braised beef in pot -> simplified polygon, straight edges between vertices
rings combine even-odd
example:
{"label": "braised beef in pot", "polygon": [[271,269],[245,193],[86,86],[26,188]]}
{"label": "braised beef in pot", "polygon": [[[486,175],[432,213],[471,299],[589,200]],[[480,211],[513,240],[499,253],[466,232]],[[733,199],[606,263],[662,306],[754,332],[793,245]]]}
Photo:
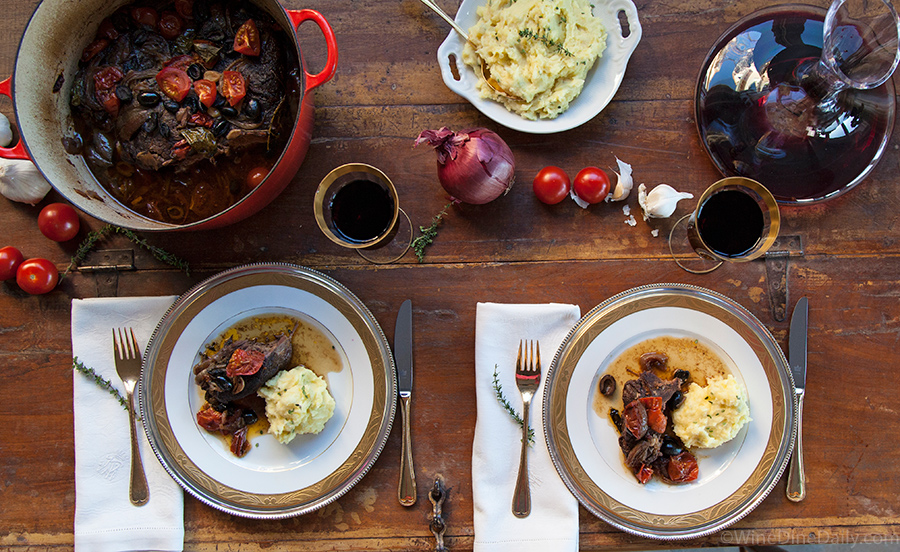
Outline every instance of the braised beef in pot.
{"label": "braised beef in pot", "polygon": [[248,1],[153,0],[128,4],[102,21],[95,38],[83,51],[70,99],[76,134],[63,138],[68,152],[81,154],[98,181],[126,207],[144,216],[167,223],[186,224],[209,218],[236,203],[262,181],[286,146],[295,120],[302,89],[302,75],[292,41],[268,13]]}

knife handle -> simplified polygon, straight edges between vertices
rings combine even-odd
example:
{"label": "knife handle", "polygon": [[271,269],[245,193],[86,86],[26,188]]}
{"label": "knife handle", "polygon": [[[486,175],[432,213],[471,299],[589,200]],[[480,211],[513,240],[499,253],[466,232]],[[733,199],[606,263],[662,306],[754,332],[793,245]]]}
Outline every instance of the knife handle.
{"label": "knife handle", "polygon": [[401,453],[400,476],[398,491],[398,498],[401,505],[406,506],[411,506],[417,501],[416,484],[411,443],[410,426],[410,402],[411,396],[407,393],[401,393],[400,398],[402,417],[402,448]]}
{"label": "knife handle", "polygon": [[805,472],[803,454],[802,427],[802,421],[803,405],[805,392],[799,390],[796,392],[797,398],[797,430],[795,435],[793,452],[789,468],[786,490],[786,494],[788,499],[794,502],[798,502],[803,501],[806,495]]}

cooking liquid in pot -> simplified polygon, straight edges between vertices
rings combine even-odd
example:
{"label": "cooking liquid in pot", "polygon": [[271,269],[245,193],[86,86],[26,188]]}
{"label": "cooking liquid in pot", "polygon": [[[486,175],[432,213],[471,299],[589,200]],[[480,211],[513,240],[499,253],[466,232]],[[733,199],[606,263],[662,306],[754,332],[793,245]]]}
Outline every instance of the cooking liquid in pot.
{"label": "cooking liquid in pot", "polygon": [[[103,187],[129,209],[154,220],[175,224],[193,223],[220,213],[251,192],[271,170],[289,139],[303,90],[295,47],[270,15],[248,2],[178,2],[133,3],[119,9],[101,23],[94,41],[85,48],[72,88],[71,102],[75,135],[62,139],[68,153],[81,153],[91,171]],[[212,86],[216,100],[209,106],[201,102],[202,85]],[[246,95],[240,100],[241,83]]]}

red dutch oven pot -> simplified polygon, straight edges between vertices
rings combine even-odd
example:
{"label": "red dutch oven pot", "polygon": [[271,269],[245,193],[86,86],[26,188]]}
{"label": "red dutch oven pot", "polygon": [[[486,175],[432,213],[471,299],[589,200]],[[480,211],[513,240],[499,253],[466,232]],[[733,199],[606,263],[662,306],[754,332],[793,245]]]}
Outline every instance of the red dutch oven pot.
{"label": "red dutch oven pot", "polygon": [[[68,154],[62,146],[62,137],[74,135],[69,103],[71,87],[82,51],[92,40],[102,19],[133,0],[44,0],[38,6],[24,31],[16,58],[13,76],[0,83],[0,93],[11,98],[21,141],[13,148],[0,148],[0,156],[10,159],[30,159],[51,185],[72,204],[96,218],[115,225],[136,230],[160,231],[214,229],[237,222],[259,211],[281,193],[298,171],[310,144],[314,118],[313,89],[330,80],[336,71],[337,47],[334,32],[323,16],[314,10],[285,10],[277,0],[252,0],[255,4],[270,14],[287,32],[303,69],[302,97],[299,102],[300,107],[290,139],[274,167],[260,185],[236,204],[212,217],[191,224],[179,225],[158,222],[130,211],[114,199],[95,179],[81,156]],[[326,65],[321,72],[312,75],[306,71],[296,34],[299,24],[312,20],[323,33],[327,47]],[[64,79],[59,92],[53,91],[60,74]]]}

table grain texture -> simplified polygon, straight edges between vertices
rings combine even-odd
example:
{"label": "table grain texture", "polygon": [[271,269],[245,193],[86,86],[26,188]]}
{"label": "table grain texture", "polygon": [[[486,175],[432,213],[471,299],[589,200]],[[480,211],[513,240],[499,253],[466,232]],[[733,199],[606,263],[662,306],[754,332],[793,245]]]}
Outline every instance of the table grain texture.
{"label": "table grain texture", "polygon": [[[203,232],[142,234],[146,240],[190,262],[190,276],[135,248],[135,270],[106,274],[76,272],[47,296],[28,296],[10,282],[0,283],[0,549],[25,552],[72,549],[75,504],[70,313],[72,298],[177,294],[221,270],[251,262],[290,262],[320,270],[345,284],[370,308],[388,336],[393,334],[395,313],[403,299],[413,299],[416,377],[412,422],[419,502],[407,509],[396,501],[401,438],[398,423],[370,473],[339,501],[304,516],[274,522],[232,517],[185,496],[185,550],[246,552],[292,550],[431,550],[429,480],[441,473],[450,489],[444,512],[449,550],[471,550],[473,542],[471,458],[475,420],[474,343],[476,301],[577,303],[584,313],[613,295],[644,283],[679,282],[703,286],[734,298],[760,319],[785,348],[789,320],[777,320],[770,305],[775,287],[764,261],[725,266],[709,275],[688,275],[671,261],[666,244],[670,220],[625,224],[621,204],[602,204],[583,211],[570,200],[550,208],[536,201],[530,180],[543,165],[559,165],[573,175],[584,166],[615,167],[615,155],[633,165],[636,185],[667,183],[697,196],[719,176],[699,143],[691,103],[699,68],[714,40],[734,21],[771,3],[760,0],[636,0],[643,36],[613,102],[594,119],[576,129],[553,135],[531,135],[500,128],[443,85],[434,56],[450,28],[418,0],[282,0],[285,8],[315,8],[327,18],[337,34],[339,59],[336,77],[315,91],[316,119],[311,148],[298,174],[278,200],[253,217],[225,229]],[[794,504],[785,498],[783,479],[754,511],[726,531],[682,543],[662,543],[627,535],[580,509],[582,551],[764,544],[900,542],[900,438],[897,367],[900,362],[900,166],[900,138],[893,138],[879,166],[861,186],[829,202],[806,207],[783,207],[783,235],[800,236],[804,254],[786,262],[788,313],[800,296],[810,297],[809,369],[804,432],[808,486],[807,500]],[[491,127],[507,141],[515,154],[517,182],[509,194],[488,205],[452,207],[422,264],[411,253],[393,266],[376,266],[328,241],[316,226],[311,207],[315,186],[332,168],[347,162],[371,162],[391,176],[414,226],[427,225],[448,201],[436,178],[435,157],[428,147],[412,148],[421,129]],[[60,245],[44,238],[37,229],[39,207],[60,197],[53,192],[37,207],[0,200],[1,246],[15,245],[30,257],[46,257],[64,270],[81,238],[104,223],[83,215],[80,238]],[[3,0],[0,22],[0,78],[13,72],[19,40],[37,1]],[[324,65],[324,42],[314,25],[301,27],[301,47],[313,72]],[[104,240],[102,248],[134,248],[123,236]],[[13,103],[0,97],[0,109],[14,120]],[[443,9],[455,14],[458,0],[439,0]],[[683,201],[675,215],[685,214],[694,202]],[[626,202],[637,213],[636,192]]]}

